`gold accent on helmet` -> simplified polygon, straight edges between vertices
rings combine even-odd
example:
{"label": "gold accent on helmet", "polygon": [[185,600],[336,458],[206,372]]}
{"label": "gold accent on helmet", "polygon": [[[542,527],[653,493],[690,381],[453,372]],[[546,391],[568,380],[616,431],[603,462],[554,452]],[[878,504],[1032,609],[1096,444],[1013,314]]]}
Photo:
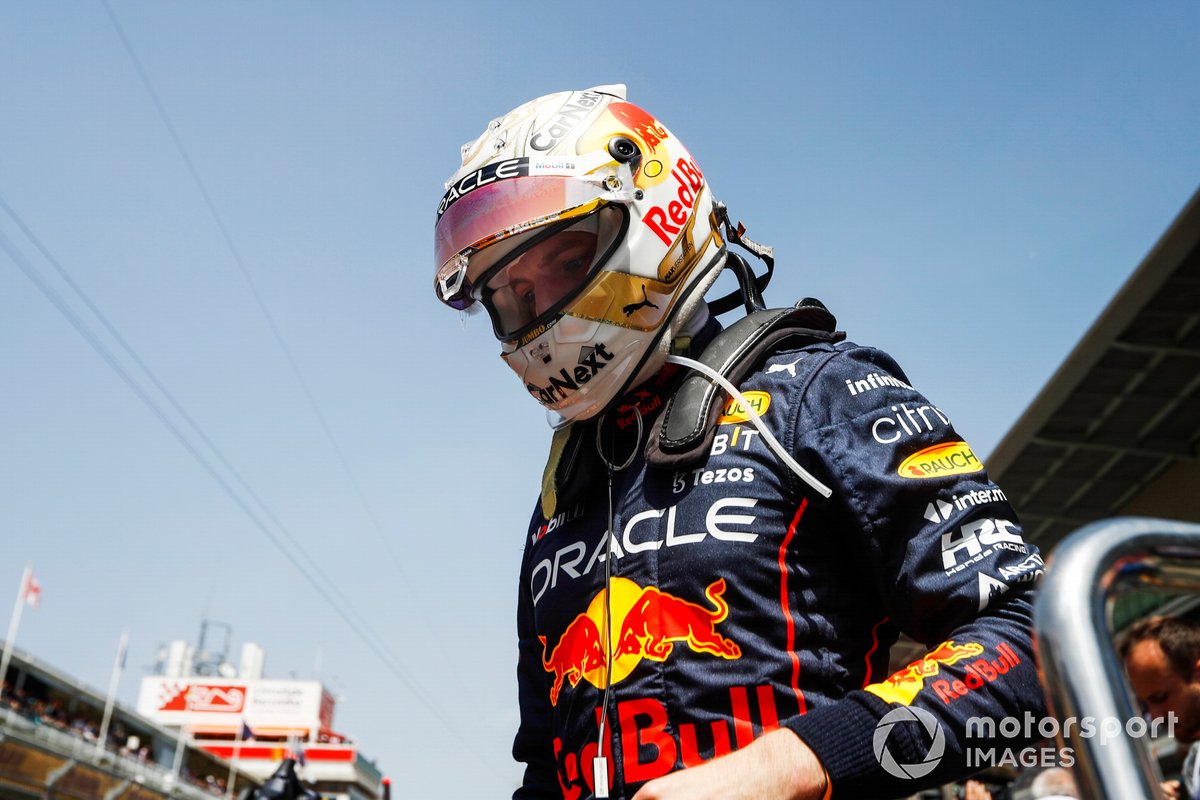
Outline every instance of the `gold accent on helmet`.
{"label": "gold accent on helmet", "polygon": [[634,330],[649,331],[658,328],[669,315],[680,296],[680,287],[684,286],[714,237],[711,233],[698,248],[692,248],[692,254],[676,268],[669,282],[621,272],[600,272],[586,291],[563,311],[570,316],[606,323]]}

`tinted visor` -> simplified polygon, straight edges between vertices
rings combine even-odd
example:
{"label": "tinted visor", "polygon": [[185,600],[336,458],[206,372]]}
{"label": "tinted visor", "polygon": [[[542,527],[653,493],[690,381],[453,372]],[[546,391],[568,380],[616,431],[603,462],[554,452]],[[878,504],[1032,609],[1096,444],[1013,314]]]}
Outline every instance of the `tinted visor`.
{"label": "tinted visor", "polygon": [[621,239],[628,218],[624,206],[604,205],[584,217],[569,219],[518,235],[504,242],[505,255],[480,277],[478,288],[472,292],[488,309],[497,338],[506,340],[516,338],[556,313],[585,287],[594,273],[606,262]]}
{"label": "tinted visor", "polygon": [[495,257],[480,258],[481,254],[515,233],[537,227],[561,217],[585,212],[589,203],[594,207],[603,190],[595,183],[568,175],[511,177],[471,188],[452,202],[439,217],[435,229],[435,264],[437,268],[435,282],[440,300],[460,310],[473,302],[471,289],[482,273],[495,263]]}

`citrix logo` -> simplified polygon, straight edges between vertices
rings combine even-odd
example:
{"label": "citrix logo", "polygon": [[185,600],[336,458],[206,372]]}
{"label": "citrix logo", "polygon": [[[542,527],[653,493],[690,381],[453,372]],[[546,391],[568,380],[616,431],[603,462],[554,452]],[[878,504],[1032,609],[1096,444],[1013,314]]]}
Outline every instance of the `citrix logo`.
{"label": "citrix logo", "polygon": [[577,391],[610,362],[615,356],[607,350],[604,343],[598,343],[593,346],[581,347],[577,366],[569,373],[566,368],[559,369],[559,375],[550,375],[548,386],[540,387],[531,382],[526,384],[527,390],[542,403],[547,405],[566,398],[570,392]]}
{"label": "citrix logo", "polygon": [[[939,409],[931,405],[923,405],[913,408],[902,402],[899,406],[891,405],[891,410],[896,416],[883,416],[873,421],[870,429],[873,439],[881,444],[889,444],[927,432],[933,432],[937,427],[950,425],[950,419]],[[932,419],[926,413],[932,413]]]}

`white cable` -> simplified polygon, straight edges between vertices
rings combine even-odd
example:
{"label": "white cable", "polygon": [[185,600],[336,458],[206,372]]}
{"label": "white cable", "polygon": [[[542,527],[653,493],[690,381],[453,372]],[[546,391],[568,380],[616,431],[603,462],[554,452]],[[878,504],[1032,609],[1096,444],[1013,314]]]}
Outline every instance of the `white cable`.
{"label": "white cable", "polygon": [[606,800],[609,796],[607,761],[603,746],[612,686],[612,670],[613,650],[611,638],[611,607],[612,547],[615,536],[613,529],[614,516],[613,487],[613,473],[630,467],[640,448],[643,429],[641,409],[634,405],[637,427],[634,446],[628,458],[619,466],[610,462],[604,453],[601,439],[604,417],[596,424],[596,449],[607,468],[608,504],[608,516],[605,564],[605,596],[603,630],[603,638],[606,644],[605,682],[597,743],[597,755],[593,761],[593,784],[595,788],[595,797],[599,800]]}
{"label": "white cable", "polygon": [[669,363],[675,363],[696,370],[715,382],[739,402],[748,415],[752,424],[756,427],[770,448],[782,462],[815,491],[825,498],[832,497],[832,490],[813,476],[797,463],[769,431],[761,419],[741,392],[722,375],[710,367],[696,360],[676,355],[668,355],[665,360]]}

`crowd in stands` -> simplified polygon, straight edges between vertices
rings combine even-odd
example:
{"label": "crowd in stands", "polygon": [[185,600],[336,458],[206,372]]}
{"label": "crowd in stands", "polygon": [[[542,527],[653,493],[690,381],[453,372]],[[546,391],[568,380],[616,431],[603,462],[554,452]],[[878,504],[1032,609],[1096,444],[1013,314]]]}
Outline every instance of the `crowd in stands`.
{"label": "crowd in stands", "polygon": [[[78,737],[86,742],[96,743],[100,736],[101,720],[99,712],[93,709],[68,710],[62,700],[29,692],[22,689],[11,690],[6,679],[0,687],[0,708],[8,709],[38,725],[43,725]],[[112,723],[105,737],[105,748],[119,756],[143,763],[155,763],[155,758],[146,737],[130,733],[119,720]],[[185,763],[181,768],[181,779],[216,796],[224,796],[226,792],[226,777],[209,774],[199,775]]]}

